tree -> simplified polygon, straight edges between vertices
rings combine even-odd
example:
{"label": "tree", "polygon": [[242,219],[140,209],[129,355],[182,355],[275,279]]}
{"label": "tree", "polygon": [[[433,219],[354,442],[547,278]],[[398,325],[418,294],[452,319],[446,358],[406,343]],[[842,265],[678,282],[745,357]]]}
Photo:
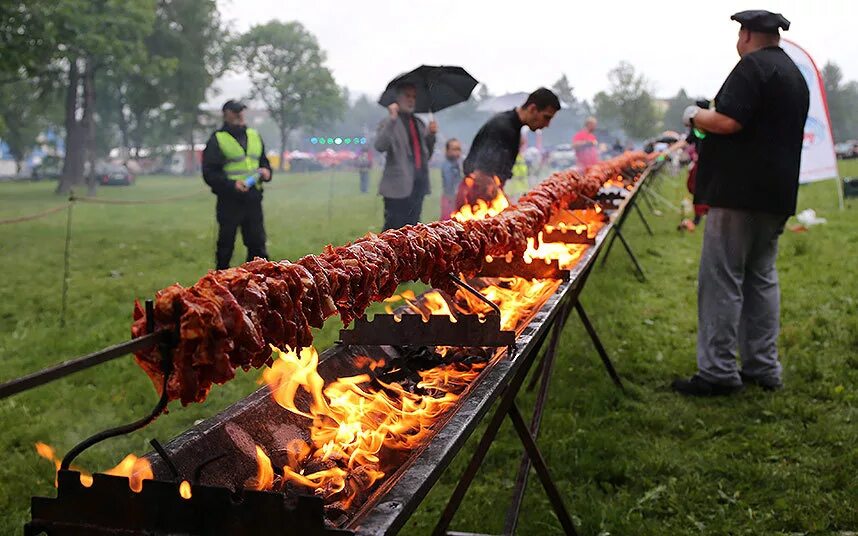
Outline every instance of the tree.
{"label": "tree", "polygon": [[629,136],[640,139],[648,137],[656,133],[659,128],[657,113],[648,80],[642,75],[637,74],[634,68],[630,63],[623,61],[608,73],[610,85],[608,92],[599,92],[594,98],[594,104],[598,117],[614,123],[623,128]]}
{"label": "tree", "polygon": [[[199,129],[201,112],[200,108],[214,79],[223,74],[228,67],[227,61],[229,34],[222,24],[221,17],[215,0],[159,0],[153,34],[146,39],[147,48],[152,56],[172,60],[174,68],[165,72],[162,88],[166,100],[173,105],[164,116],[168,118],[177,136],[193,148],[195,141],[195,131]],[[194,160],[188,159],[188,166],[194,165]],[[186,169],[189,174],[195,169]]]}
{"label": "tree", "polygon": [[858,83],[852,81],[844,83],[842,71],[838,65],[832,62],[828,62],[823,66],[822,73],[823,83],[826,91],[834,138],[839,141],[858,138]]}
{"label": "tree", "polygon": [[[235,56],[249,75],[253,87],[252,98],[262,101],[279,130],[281,154],[285,151],[289,133],[300,127],[321,127],[329,124],[340,117],[345,107],[345,100],[330,71],[324,64],[326,57],[315,37],[298,22],[283,23],[278,21],[273,21],[263,25],[256,25],[235,42]],[[283,162],[282,157],[279,164],[282,170]]]}
{"label": "tree", "polygon": [[[3,22],[13,21],[11,29],[1,25],[0,35],[4,46],[15,52],[7,63],[5,52],[0,68],[7,73],[12,72],[20,76],[25,71],[29,77],[38,77],[64,87],[64,116],[66,147],[62,176],[57,189],[58,193],[66,193],[83,179],[85,162],[93,160],[95,141],[96,74],[111,68],[142,64],[142,37],[150,33],[154,12],[154,0],[137,0],[131,3],[120,0],[28,0],[16,3],[0,12]],[[94,191],[94,184],[90,182],[90,191]],[[37,46],[37,51],[28,51]]]}
{"label": "tree", "polygon": [[23,162],[29,152],[34,146],[40,133],[61,117],[60,107],[55,95],[47,88],[40,86],[35,79],[25,79],[0,85],[0,100],[3,104],[0,108],[0,138],[7,144],[16,164],[16,174],[20,174]]}
{"label": "tree", "polygon": [[682,87],[677,94],[672,98],[668,100],[668,106],[665,112],[663,120],[664,128],[679,131],[684,130],[683,119],[683,114],[686,107],[693,104],[691,99]]}
{"label": "tree", "polygon": [[562,103],[566,105],[569,109],[577,114],[578,103],[577,99],[574,95],[574,89],[571,85],[565,73],[556,81],[552,87],[552,89]]}

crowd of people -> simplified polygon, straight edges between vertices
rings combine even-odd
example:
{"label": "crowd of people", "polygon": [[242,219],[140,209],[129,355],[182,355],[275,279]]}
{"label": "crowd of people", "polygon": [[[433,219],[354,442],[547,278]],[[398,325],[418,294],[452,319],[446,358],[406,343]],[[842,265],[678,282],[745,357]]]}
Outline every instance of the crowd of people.
{"label": "crowd of people", "polygon": [[[741,24],[736,48],[740,58],[709,107],[705,103],[689,106],[683,116],[693,148],[693,174],[689,182],[700,217],[708,211],[698,281],[697,375],[672,383],[678,393],[695,396],[723,395],[738,392],[749,382],[774,390],[782,385],[777,349],[780,297],[775,263],[778,240],[788,216],[795,214],[802,143],[810,96],[803,75],[780,46],[780,29],[788,30],[790,23],[780,14],[756,10],[737,13],[731,18]],[[230,265],[237,230],[240,226],[248,258],[267,258],[262,210],[263,185],[273,177],[259,133],[244,124],[242,103],[230,100],[223,106],[224,124],[210,139],[203,156],[203,176],[217,197],[216,216],[220,226],[216,257],[218,270]],[[463,161],[461,140],[446,139],[442,167],[441,216],[447,219],[459,207],[494,198],[510,179],[521,173],[523,128],[535,131],[548,127],[562,103],[550,89],[538,88],[515,108],[495,114],[478,130]],[[417,89],[411,82],[396,86],[396,97],[376,130],[374,149],[385,156],[378,192],[384,199],[384,231],[420,222],[425,198],[430,192],[429,163],[435,150],[440,126],[431,118],[428,123],[416,115]],[[591,116],[571,140],[580,169],[598,163],[597,120]],[[361,192],[368,192],[371,153],[364,152],[358,162]]]}

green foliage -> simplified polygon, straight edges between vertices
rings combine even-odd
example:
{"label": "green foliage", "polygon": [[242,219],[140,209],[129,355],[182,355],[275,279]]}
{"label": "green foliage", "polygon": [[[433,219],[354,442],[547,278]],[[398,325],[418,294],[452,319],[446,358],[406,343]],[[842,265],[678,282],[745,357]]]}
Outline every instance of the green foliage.
{"label": "green foliage", "polygon": [[673,98],[669,99],[668,106],[664,113],[663,124],[664,128],[680,132],[686,129],[682,121],[683,113],[686,107],[695,103],[687,94],[682,87],[677,94]]}
{"label": "green foliage", "polygon": [[659,129],[659,123],[649,82],[642,74],[638,74],[630,63],[623,61],[608,73],[609,87],[608,91],[599,92],[594,98],[594,105],[598,117],[608,123],[618,125],[632,138],[643,139],[656,134]]}
{"label": "green foliage", "polygon": [[285,23],[274,21],[253,27],[236,41],[234,58],[250,77],[253,87],[252,96],[263,102],[272,119],[279,126],[281,138],[281,151],[285,151],[289,132],[300,127],[319,127],[329,125],[341,116],[346,104],[342,91],[337,85],[330,70],[325,65],[325,53],[321,50],[315,37],[298,22]]}
{"label": "green foliage", "polygon": [[838,65],[832,62],[827,62],[822,70],[822,76],[827,98],[834,136],[835,140],[840,141],[851,139],[858,139],[858,82],[854,81],[844,82],[842,71]]}
{"label": "green foliage", "polygon": [[38,136],[46,127],[61,124],[60,103],[53,92],[48,88],[38,85],[36,79],[24,79],[0,84],[0,138],[7,144],[14,159],[20,164],[35,144]]}

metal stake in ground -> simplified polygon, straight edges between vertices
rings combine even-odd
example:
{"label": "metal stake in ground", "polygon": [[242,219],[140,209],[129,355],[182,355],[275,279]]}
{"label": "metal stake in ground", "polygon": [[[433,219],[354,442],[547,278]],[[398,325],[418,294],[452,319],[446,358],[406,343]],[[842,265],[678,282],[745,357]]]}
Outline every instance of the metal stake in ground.
{"label": "metal stake in ground", "polygon": [[67,224],[64,251],[64,263],[62,287],[61,305],[60,326],[64,328],[67,306],[68,284],[69,280],[70,264],[70,248],[72,224],[72,215],[74,203],[74,195],[72,191],[69,196],[69,200],[67,212]]}

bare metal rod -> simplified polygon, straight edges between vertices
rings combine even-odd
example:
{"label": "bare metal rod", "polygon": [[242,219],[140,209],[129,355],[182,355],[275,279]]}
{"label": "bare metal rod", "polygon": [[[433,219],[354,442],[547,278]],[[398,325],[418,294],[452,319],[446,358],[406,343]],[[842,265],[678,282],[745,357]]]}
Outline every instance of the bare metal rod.
{"label": "bare metal rod", "polygon": [[454,283],[473,295],[488,305],[500,316],[501,312],[499,306],[487,298],[477,290],[450,272],[449,277]]}
{"label": "bare metal rod", "polygon": [[150,348],[157,345],[164,339],[166,331],[156,331],[131,340],[78,358],[72,359],[16,379],[0,384],[0,399],[37,387],[86,369],[126,355]]}

